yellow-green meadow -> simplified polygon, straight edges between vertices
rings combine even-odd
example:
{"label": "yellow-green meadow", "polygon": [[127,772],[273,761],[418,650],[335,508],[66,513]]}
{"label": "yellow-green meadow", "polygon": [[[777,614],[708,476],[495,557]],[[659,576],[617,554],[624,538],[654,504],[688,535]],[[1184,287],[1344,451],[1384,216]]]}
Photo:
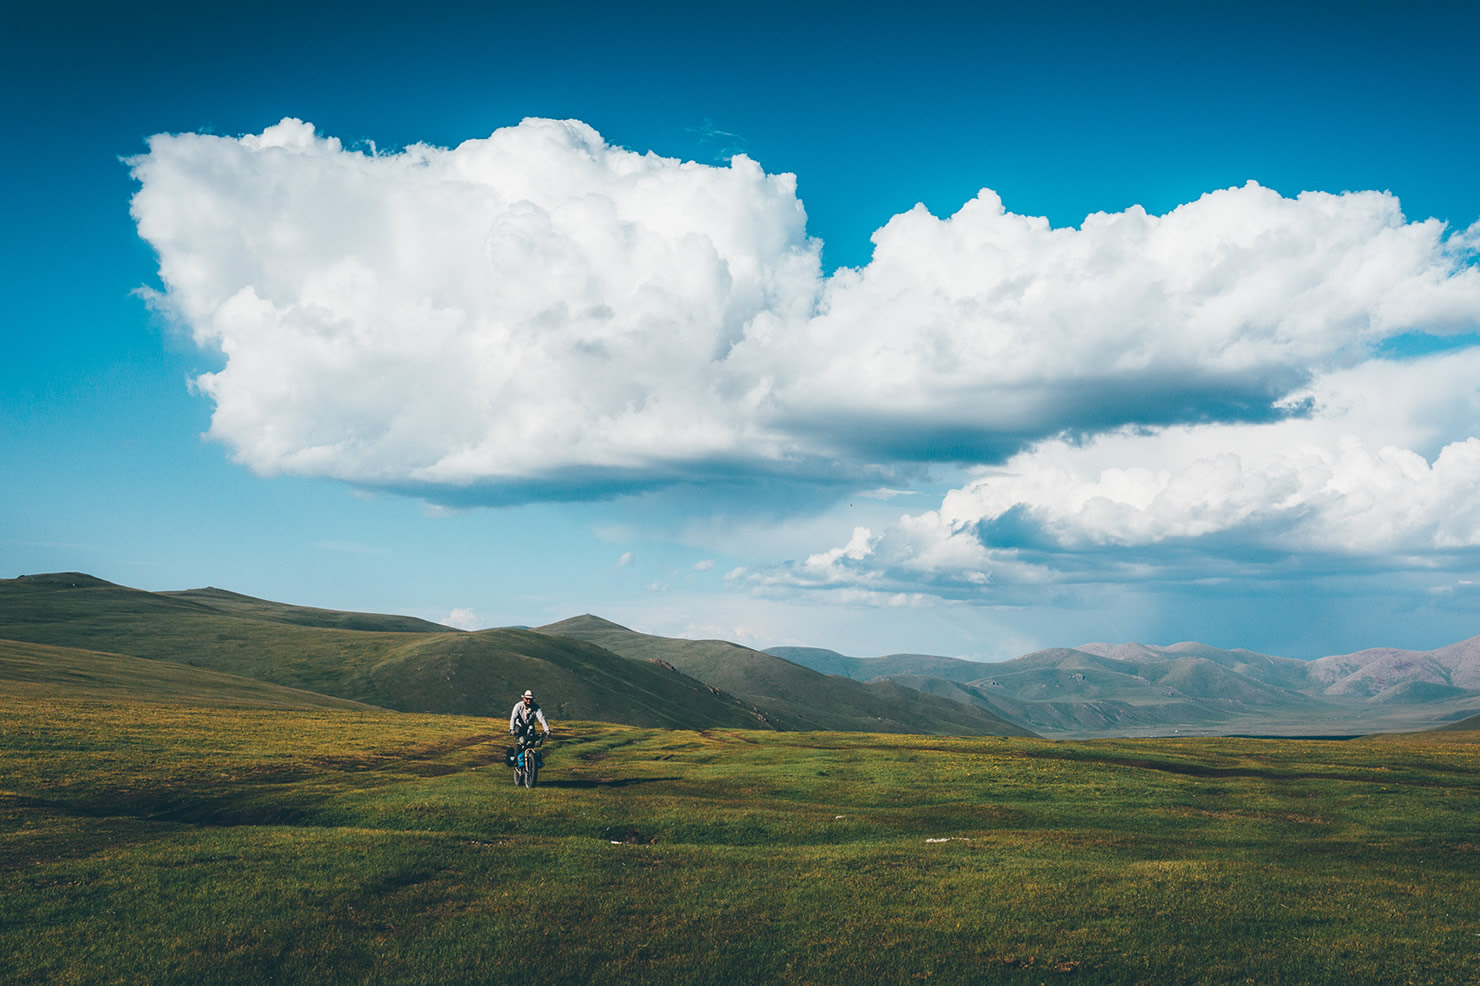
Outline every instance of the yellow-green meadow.
{"label": "yellow-green meadow", "polygon": [[864,734],[662,730],[561,721],[537,790],[517,789],[503,763],[504,726],[497,720],[346,709],[207,706],[61,697],[53,687],[10,681],[0,703],[0,980],[11,983],[725,983],[1472,983],[1480,979],[1480,747],[1468,731],[1346,742],[1233,739],[1050,741]]}

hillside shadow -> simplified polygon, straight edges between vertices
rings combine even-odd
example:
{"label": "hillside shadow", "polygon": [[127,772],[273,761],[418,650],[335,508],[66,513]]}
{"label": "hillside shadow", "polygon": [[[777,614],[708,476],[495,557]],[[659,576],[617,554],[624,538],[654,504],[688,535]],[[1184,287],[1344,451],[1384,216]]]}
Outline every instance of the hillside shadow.
{"label": "hillside shadow", "polygon": [[265,802],[253,803],[156,792],[130,796],[111,795],[94,799],[69,799],[19,795],[10,795],[0,798],[0,805],[47,812],[60,816],[87,819],[128,818],[146,822],[159,822],[216,827],[298,825],[310,822],[311,812],[304,805]]}
{"label": "hillside shadow", "polygon": [[[1434,779],[1397,776],[1391,774],[1332,770],[1286,770],[1251,767],[1221,767],[1203,764],[1162,761],[1140,758],[1109,756],[1082,757],[1074,754],[1045,751],[1025,751],[1017,754],[1028,758],[1061,760],[1082,763],[1097,763],[1208,779],[1227,778],[1245,778],[1272,781],[1299,781],[1322,780],[1387,785],[1402,785],[1420,787],[1468,787]],[[1471,773],[1466,767],[1457,771],[1467,779]],[[1454,770],[1454,768],[1435,767],[1434,770]]]}
{"label": "hillside shadow", "polygon": [[675,776],[671,777],[617,778],[540,780],[539,786],[570,789],[617,788],[649,783],[680,780]]}

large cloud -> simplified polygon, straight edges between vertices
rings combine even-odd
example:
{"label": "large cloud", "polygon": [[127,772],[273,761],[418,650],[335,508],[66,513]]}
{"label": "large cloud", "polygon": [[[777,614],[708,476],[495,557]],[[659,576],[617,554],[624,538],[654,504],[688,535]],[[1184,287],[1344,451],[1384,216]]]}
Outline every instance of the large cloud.
{"label": "large cloud", "polygon": [[1480,552],[1480,375],[1480,348],[1405,361],[1376,360],[1322,375],[1302,394],[1312,413],[1275,422],[1180,425],[1152,431],[1128,429],[1098,436],[1085,444],[1053,439],[1039,444],[947,493],[936,510],[906,515],[881,530],[853,529],[846,545],[749,577],[756,588],[867,589],[887,595],[927,589],[945,597],[1012,600],[1023,588],[1048,584],[1188,581],[1237,576],[1341,575],[1409,569],[1470,570]]}
{"label": "large cloud", "polygon": [[1466,240],[1446,237],[1441,222],[1407,223],[1391,195],[1305,193],[1291,200],[1252,183],[1206,195],[1159,218],[1136,209],[1088,217],[1079,229],[1051,229],[1045,220],[1007,213],[996,195],[986,190],[949,219],[937,219],[920,206],[894,218],[874,236],[876,251],[867,268],[841,271],[826,284],[819,315],[783,338],[770,339],[760,362],[789,368],[783,406],[807,426],[832,427],[866,448],[883,435],[896,455],[930,457],[963,445],[959,458],[982,460],[1057,430],[1087,433],[1126,423],[1150,424],[1278,416],[1278,404],[1314,370],[1355,363],[1385,338],[1413,329],[1437,333],[1474,329],[1480,320],[1480,272],[1466,265]]}
{"label": "large cloud", "polygon": [[623,477],[659,474],[744,449],[756,459],[776,458],[785,438],[757,427],[756,395],[724,370],[726,354],[758,316],[798,320],[810,313],[818,283],[818,246],[805,237],[805,215],[789,175],[769,176],[744,156],[719,169],[612,148],[584,123],[532,120],[449,150],[418,145],[389,156],[350,151],[296,119],[284,122],[238,140],[199,135],[157,136],[132,167],[142,187],[132,204],[139,231],[158,250],[168,304],[190,326],[198,343],[219,348],[226,365],[196,382],[217,404],[210,431],[255,470],[332,476],[359,482],[415,486],[534,482],[586,469]]}
{"label": "large cloud", "polygon": [[1064,229],[1006,211],[989,190],[945,220],[916,207],[877,231],[872,263],[823,277],[791,175],[768,175],[743,155],[721,169],[618,149],[582,123],[530,120],[450,150],[418,145],[388,156],[347,149],[297,120],[248,136],[158,135],[134,165],[138,230],[159,252],[164,303],[225,363],[196,382],[216,404],[210,433],[254,470],[326,476],[445,497],[458,488],[492,500],[608,492],[686,478],[781,473],[815,481],[878,475],[907,462],[999,462],[1054,434],[1095,435],[1121,426],[1274,420],[1305,409],[1298,397],[1315,374],[1360,364],[1380,341],[1405,332],[1473,331],[1480,326],[1480,273],[1472,266],[1474,237],[1450,236],[1438,221],[1408,223],[1390,194],[1304,194],[1291,200],[1253,184],[1211,193],[1158,218],[1136,208]]}

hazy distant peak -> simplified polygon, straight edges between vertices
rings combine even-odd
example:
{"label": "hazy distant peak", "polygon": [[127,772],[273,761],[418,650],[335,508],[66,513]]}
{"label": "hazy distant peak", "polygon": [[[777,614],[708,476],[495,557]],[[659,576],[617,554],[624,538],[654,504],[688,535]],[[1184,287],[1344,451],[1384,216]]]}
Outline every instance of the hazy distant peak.
{"label": "hazy distant peak", "polygon": [[1147,645],[1137,642],[1116,644],[1100,642],[1082,644],[1073,649],[1103,657],[1125,661],[1152,659],[1166,659],[1178,657],[1214,657],[1226,655],[1270,661],[1270,656],[1242,648],[1222,648],[1195,641],[1182,641],[1169,645]]}
{"label": "hazy distant peak", "polygon": [[1059,650],[1072,650],[1116,660],[1130,661],[1160,656],[1155,649],[1136,642],[1120,643],[1091,642],[1071,648],[1063,648]]}
{"label": "hazy distant peak", "polygon": [[1404,680],[1415,680],[1470,689],[1480,688],[1480,637],[1474,637],[1432,651],[1413,651],[1394,648],[1372,648],[1348,654],[1324,657],[1312,662],[1312,677],[1327,684],[1327,692],[1333,694],[1353,693],[1375,695]]}
{"label": "hazy distant peak", "polygon": [[565,631],[618,630],[632,632],[630,628],[606,619],[588,613],[536,628],[537,631],[558,634]]}
{"label": "hazy distant peak", "polygon": [[49,585],[59,588],[80,588],[99,587],[122,588],[116,584],[79,572],[59,572],[30,575],[22,575],[12,581],[36,585]]}
{"label": "hazy distant peak", "polygon": [[196,588],[167,593],[177,597],[207,597],[219,599],[230,599],[257,602],[271,602],[264,599],[211,586]]}

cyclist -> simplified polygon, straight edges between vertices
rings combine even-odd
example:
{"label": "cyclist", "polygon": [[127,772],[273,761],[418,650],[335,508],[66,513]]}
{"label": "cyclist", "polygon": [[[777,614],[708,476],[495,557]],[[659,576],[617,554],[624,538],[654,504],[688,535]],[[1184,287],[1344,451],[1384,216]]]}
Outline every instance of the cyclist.
{"label": "cyclist", "polygon": [[514,706],[511,712],[508,731],[517,738],[528,734],[531,740],[536,737],[535,725],[536,721],[543,728],[545,736],[548,740],[551,731],[543,712],[534,698],[532,691],[526,690],[519,701]]}
{"label": "cyclist", "polygon": [[539,705],[534,701],[533,692],[527,689],[511,711],[509,731],[515,738],[515,745],[506,752],[506,761],[515,768],[514,781],[516,786],[534,787],[541,758],[535,748],[539,741],[538,726],[543,727],[545,739],[550,737],[551,730]]}

